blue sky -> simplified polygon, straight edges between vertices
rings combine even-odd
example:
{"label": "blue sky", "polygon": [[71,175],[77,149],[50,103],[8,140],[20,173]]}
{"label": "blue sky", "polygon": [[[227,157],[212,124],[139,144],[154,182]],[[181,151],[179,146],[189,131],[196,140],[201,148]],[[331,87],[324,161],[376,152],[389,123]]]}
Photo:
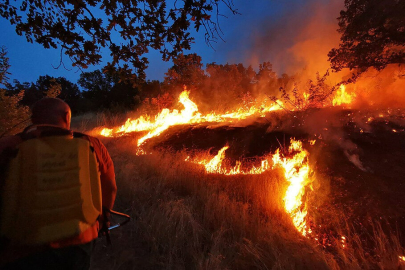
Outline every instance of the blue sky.
{"label": "blue sky", "polygon": [[[225,42],[219,41],[213,45],[214,50],[205,43],[203,32],[195,34],[196,41],[192,46],[192,50],[186,53],[194,52],[202,57],[204,64],[215,62],[219,64],[232,63],[242,63],[256,68],[260,62],[271,61],[275,70],[280,74],[284,72],[293,72],[298,68],[303,68],[311,62],[323,62],[328,49],[337,43],[338,37],[336,33],[337,23],[336,17],[343,6],[343,0],[292,0],[288,1],[242,0],[235,0],[234,4],[241,14],[233,16],[229,12],[225,12],[228,18],[219,20]],[[42,75],[48,75],[56,77],[62,76],[75,83],[80,78],[80,72],[70,66],[69,58],[64,57],[65,65],[70,71],[63,68],[55,69],[59,64],[60,51],[53,49],[44,49],[41,45],[28,43],[25,38],[16,34],[14,29],[5,18],[0,17],[0,45],[7,48],[11,66],[10,71],[10,80],[16,79],[22,82],[34,82]],[[158,52],[151,51],[148,56],[150,64],[146,71],[147,79],[163,80],[164,74],[172,64],[168,62],[163,62]],[[307,57],[315,51],[324,56]],[[101,65],[84,70],[89,71],[101,68]]]}

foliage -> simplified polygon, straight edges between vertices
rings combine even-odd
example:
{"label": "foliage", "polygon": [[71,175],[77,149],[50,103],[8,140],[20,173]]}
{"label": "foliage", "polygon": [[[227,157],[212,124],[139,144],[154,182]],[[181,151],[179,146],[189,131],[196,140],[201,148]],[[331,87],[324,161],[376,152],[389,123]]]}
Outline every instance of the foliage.
{"label": "foliage", "polygon": [[133,109],[140,101],[137,97],[139,93],[138,88],[124,82],[122,82],[116,74],[110,74],[106,72],[104,73],[99,70],[96,70],[92,72],[85,72],[81,74],[78,83],[84,91],[82,92],[83,100],[86,100],[86,104],[81,104],[87,107],[80,110],[85,111],[94,111],[102,109],[113,109],[116,111],[123,111]]}
{"label": "foliage", "polygon": [[261,64],[259,64],[259,71],[256,77],[258,81],[262,81],[269,82],[274,81],[276,78],[277,80],[277,75],[272,69],[273,65],[269,62],[264,62]]}
{"label": "foliage", "polygon": [[22,124],[26,124],[29,120],[29,110],[27,106],[23,106],[19,105],[20,100],[24,97],[24,91],[20,91],[17,95],[8,96],[5,89],[0,89],[0,138],[7,134],[20,129]]}
{"label": "foliage", "polygon": [[345,0],[345,4],[346,10],[341,11],[339,19],[339,32],[342,33],[341,40],[339,47],[331,50],[328,55],[333,68],[338,71],[343,68],[356,69],[363,71],[370,67],[380,70],[390,64],[403,64],[405,61],[405,24],[404,16],[405,12],[405,1],[397,0],[379,1],[381,0]]}
{"label": "foliage", "polygon": [[181,54],[173,60],[173,65],[168,71],[165,75],[164,80],[164,84],[166,88],[178,88],[181,92],[184,86],[188,89],[192,91],[200,88],[203,82],[204,78],[204,71],[202,68],[203,66],[201,57],[194,53],[195,54],[186,54],[188,55]]}
{"label": "foliage", "polygon": [[[20,127],[20,125],[28,121],[29,119],[29,112],[28,107],[19,105],[19,103],[24,96],[24,91],[20,91],[17,95],[7,95],[7,90],[0,88],[0,138],[9,133]],[[6,84],[8,72],[9,67],[10,67],[6,49],[3,47],[0,52],[0,84]]]}
{"label": "foliage", "polygon": [[62,86],[58,83],[57,83],[55,79],[52,79],[51,82],[53,82],[48,89],[45,94],[45,96],[51,98],[55,98],[57,97],[61,94],[62,90]]}
{"label": "foliage", "polygon": [[[327,80],[328,72],[321,77],[318,72],[317,76],[316,81],[310,80],[305,85],[304,89],[300,88],[297,83],[294,82],[292,91],[288,91],[285,87],[280,87],[279,90],[281,93],[281,97],[285,105],[284,109],[299,110],[299,111],[308,109],[313,108],[320,108],[324,106],[326,101],[328,101],[332,94],[335,90],[336,86],[331,87],[324,82]],[[274,96],[269,97],[275,102],[277,102],[277,98]]]}
{"label": "foliage", "polygon": [[156,97],[149,98],[145,98],[142,103],[142,111],[147,114],[151,115],[156,114],[162,111],[162,109],[166,108],[170,108],[173,106],[174,100],[172,96],[167,92],[165,93],[160,95],[160,94]]}
{"label": "foliage", "polygon": [[157,96],[156,98],[152,98],[151,103],[152,104],[156,107],[159,112],[164,108],[169,108],[171,107],[173,103],[173,98],[168,94],[170,93],[166,93],[165,94]]}
{"label": "foliage", "polygon": [[7,56],[7,51],[5,47],[3,45],[0,49],[0,84],[4,84],[8,79],[8,75],[10,75],[10,73],[8,71],[9,67],[10,69],[9,59]]}
{"label": "foliage", "polygon": [[236,64],[227,64],[223,65],[221,64],[211,63],[206,65],[206,70],[207,76],[203,87],[199,92],[199,98],[203,103],[211,105],[212,109],[230,109],[229,106],[235,105],[231,102],[238,102],[246,92],[252,92],[253,81],[256,75],[251,66],[245,68],[242,63]]}
{"label": "foliage", "polygon": [[109,1],[105,0],[74,0],[62,1],[58,0],[40,1],[23,0],[13,3],[6,1],[0,2],[0,15],[16,27],[17,34],[24,35],[29,42],[37,42],[45,48],[61,48],[61,65],[63,52],[71,59],[73,66],[84,68],[101,63],[103,51],[108,48],[112,57],[105,68],[108,72],[118,72],[122,80],[130,80],[145,79],[145,71],[149,61],[144,56],[151,49],[159,50],[164,60],[169,60],[185,49],[189,49],[194,39],[190,33],[193,27],[197,32],[203,27],[207,42],[215,40],[220,36],[218,21],[212,18],[213,14],[220,15],[219,11],[223,6],[236,14],[231,0],[191,0],[175,1],[172,7],[168,8],[165,0],[154,1],[150,0],[136,0],[132,1],[120,0]]}
{"label": "foliage", "polygon": [[25,92],[24,96],[21,101],[21,104],[31,106],[37,101],[44,97],[58,97],[62,99],[70,105],[72,110],[74,113],[78,112],[78,102],[81,97],[80,91],[76,84],[73,83],[62,77],[55,78],[48,75],[40,76],[35,83],[27,83],[29,82],[21,83],[18,81],[14,81],[14,85],[10,84],[7,85],[8,92],[11,94],[16,94],[23,89]]}

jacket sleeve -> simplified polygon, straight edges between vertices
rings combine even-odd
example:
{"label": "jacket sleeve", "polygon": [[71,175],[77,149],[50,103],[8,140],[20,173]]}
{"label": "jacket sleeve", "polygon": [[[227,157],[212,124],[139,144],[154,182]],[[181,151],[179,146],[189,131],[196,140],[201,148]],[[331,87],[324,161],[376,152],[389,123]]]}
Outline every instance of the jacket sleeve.
{"label": "jacket sleeve", "polygon": [[89,139],[93,146],[95,150],[99,165],[100,177],[102,193],[102,205],[109,209],[113,209],[114,202],[116,197],[117,189],[115,178],[114,164],[106,148],[99,139],[89,136]]}

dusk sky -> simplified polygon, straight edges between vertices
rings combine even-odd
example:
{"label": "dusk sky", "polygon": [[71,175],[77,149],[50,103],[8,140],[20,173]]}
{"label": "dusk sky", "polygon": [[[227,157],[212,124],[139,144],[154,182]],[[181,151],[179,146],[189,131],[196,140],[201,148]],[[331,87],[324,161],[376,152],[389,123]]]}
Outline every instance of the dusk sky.
{"label": "dusk sky", "polygon": [[[204,64],[215,62],[219,64],[234,63],[242,63],[257,69],[259,64],[265,61],[270,61],[275,71],[280,74],[284,72],[292,73],[304,68],[312,72],[327,68],[327,52],[334,46],[338,44],[339,36],[336,31],[339,12],[343,7],[343,0],[313,0],[309,1],[299,0],[284,1],[234,0],[235,7],[242,14],[233,16],[226,9],[221,10],[229,17],[220,20],[224,43],[220,40],[213,44],[214,50],[204,42],[204,32],[196,33],[196,41],[191,50],[184,53],[194,52],[202,57]],[[64,60],[65,65],[70,71],[63,68],[55,69],[59,64],[60,56],[60,50],[46,49],[37,44],[28,43],[25,38],[16,34],[14,28],[8,21],[0,17],[0,45],[7,48],[11,66],[10,71],[10,82],[15,79],[21,82],[34,82],[42,75],[49,75],[55,77],[64,77],[71,81],[76,83],[80,76],[80,72],[71,67],[70,61],[65,55]],[[149,67],[146,71],[148,80],[163,80],[164,74],[173,63],[162,61],[158,52],[150,52],[149,57]],[[107,61],[110,55],[106,54],[102,65],[88,68],[85,72],[100,69]]]}

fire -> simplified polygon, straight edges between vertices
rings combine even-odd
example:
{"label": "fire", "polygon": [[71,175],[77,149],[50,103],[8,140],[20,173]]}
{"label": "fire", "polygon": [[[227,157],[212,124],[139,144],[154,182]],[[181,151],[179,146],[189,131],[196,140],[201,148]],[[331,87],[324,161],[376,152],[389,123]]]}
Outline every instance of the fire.
{"label": "fire", "polygon": [[103,136],[107,137],[111,137],[113,132],[113,129],[105,128],[101,130],[100,134]]}
{"label": "fire", "polygon": [[300,141],[291,140],[291,144],[289,148],[289,153],[294,154],[292,158],[281,157],[279,148],[273,156],[273,167],[279,167],[283,168],[285,178],[290,184],[287,189],[284,199],[284,206],[288,214],[292,217],[295,227],[305,236],[312,231],[307,226],[305,219],[307,215],[306,205],[303,201],[303,197],[305,193],[306,188],[311,182],[310,174],[311,170],[307,162],[308,156],[308,152],[302,148],[302,142]]}
{"label": "fire", "polygon": [[[284,205],[286,212],[290,215],[297,230],[306,236],[312,231],[307,226],[305,219],[307,215],[306,205],[303,199],[306,187],[311,184],[310,174],[311,170],[307,161],[308,159],[308,152],[302,148],[302,142],[297,140],[292,139],[289,149],[289,153],[294,155],[290,158],[282,157],[278,148],[273,156],[272,154],[273,168],[280,167],[284,170],[284,174],[285,178],[289,183],[284,199]],[[231,168],[226,168],[223,164],[225,157],[225,151],[230,147],[226,146],[218,151],[218,154],[211,159],[191,160],[188,156],[186,160],[199,164],[204,165],[207,173],[216,173],[228,175],[245,174],[260,174],[270,169],[269,164],[269,160],[266,156],[261,162],[261,166],[245,170],[241,170],[242,163],[237,161],[235,166]]]}
{"label": "fire", "polygon": [[235,166],[230,168],[226,168],[223,163],[225,156],[225,151],[230,147],[226,146],[218,151],[218,154],[211,159],[202,159],[196,158],[192,160],[188,157],[186,160],[194,163],[203,165],[207,173],[217,173],[227,175],[236,175],[240,174],[244,175],[253,174],[260,174],[264,172],[269,169],[268,159],[264,158],[261,162],[261,166],[259,167],[252,166],[250,169],[242,169],[242,163],[239,161],[237,161]]}
{"label": "fire", "polygon": [[[270,159],[270,156],[262,158],[260,167],[251,166],[253,167],[244,170],[241,162],[237,161],[235,167],[227,168],[223,163],[225,156],[225,151],[230,147],[226,146],[219,150],[217,155],[210,159],[186,158],[187,161],[203,165],[207,173],[218,173],[227,175],[248,174],[260,174],[270,169],[269,162],[272,158],[273,163],[273,167],[283,167],[285,178],[290,184],[284,197],[285,209],[292,218],[295,226],[304,236],[312,232],[307,227],[305,220],[307,213],[306,206],[303,202],[303,197],[306,187],[310,182],[309,174],[310,170],[307,160],[308,152],[302,149],[302,141],[291,140],[291,144],[289,148],[289,153],[294,154],[292,158],[281,157],[279,149]],[[159,135],[170,127],[175,125],[201,123],[202,122],[231,122],[243,119],[253,115],[263,116],[267,112],[281,109],[282,102],[278,101],[272,106],[268,106],[264,103],[259,105],[254,105],[247,109],[241,109],[223,114],[218,114],[214,113],[203,115],[199,112],[198,107],[194,102],[189,99],[189,92],[184,90],[179,97],[179,101],[185,108],[180,111],[175,109],[171,111],[165,107],[152,121],[150,116],[142,116],[137,119],[127,119],[126,123],[120,127],[113,129],[104,128],[100,134],[104,136],[118,136],[127,133],[137,131],[149,131],[146,135],[139,139],[137,143],[138,147],[137,154],[142,155],[147,153],[140,147],[146,140]],[[316,142],[314,140],[309,143],[312,145]]]}
{"label": "fire", "polygon": [[216,172],[220,172],[222,171],[221,166],[223,159],[224,161],[225,155],[225,151],[230,147],[226,146],[219,151],[217,155],[206,164],[205,165],[206,171],[209,172],[213,173]]}
{"label": "fire", "polygon": [[189,124],[193,124],[205,122],[227,122],[231,123],[255,115],[263,117],[265,113],[276,110],[280,110],[282,105],[282,101],[277,101],[275,105],[270,106],[264,102],[261,104],[256,104],[247,109],[241,108],[235,111],[227,112],[224,114],[211,113],[206,115],[203,115],[199,112],[198,107],[194,102],[189,99],[189,91],[185,90],[179,95],[179,102],[183,105],[184,109],[180,111],[175,109],[174,110],[164,109],[157,115],[153,118],[147,115],[134,119],[128,118],[124,125],[113,129],[104,128],[100,133],[101,135],[106,137],[119,136],[126,133],[144,131],[149,131],[146,135],[138,140],[137,145],[140,146],[148,139],[158,136],[170,127],[176,125]]}
{"label": "fire", "polygon": [[346,86],[342,84],[341,84],[334,97],[332,101],[332,105],[335,106],[339,106],[352,103],[356,95],[354,93],[352,94],[348,94],[346,91]]}
{"label": "fire", "polygon": [[[281,110],[284,104],[278,100],[270,105],[266,100],[261,103],[255,102],[248,108],[242,107],[236,110],[227,112],[222,114],[213,112],[205,115],[200,113],[197,105],[189,97],[189,91],[185,90],[179,96],[178,102],[182,104],[185,109],[179,110],[175,109],[171,110],[165,108],[154,117],[147,115],[143,115],[136,119],[128,118],[123,125],[112,129],[107,128],[101,129],[100,135],[108,137],[120,136],[127,133],[136,132],[147,131],[148,133],[137,141],[138,148],[148,139],[158,136],[170,127],[175,125],[192,124],[208,122],[221,123],[225,122],[230,123],[241,120],[254,115],[258,117],[264,117],[266,113],[277,110]],[[347,94],[345,85],[342,84],[336,92],[332,102],[333,106],[338,106],[351,103],[355,99],[355,94]],[[308,99],[309,95],[304,92],[304,98]]]}

